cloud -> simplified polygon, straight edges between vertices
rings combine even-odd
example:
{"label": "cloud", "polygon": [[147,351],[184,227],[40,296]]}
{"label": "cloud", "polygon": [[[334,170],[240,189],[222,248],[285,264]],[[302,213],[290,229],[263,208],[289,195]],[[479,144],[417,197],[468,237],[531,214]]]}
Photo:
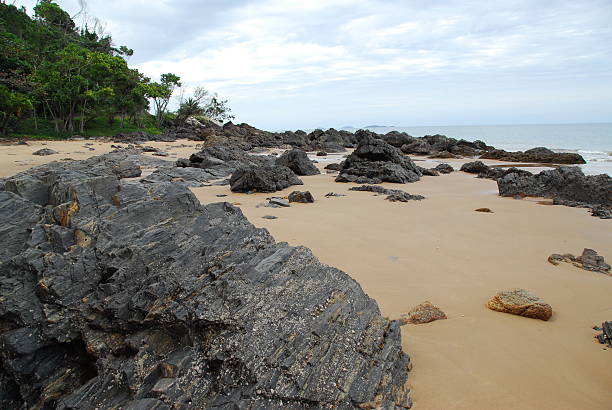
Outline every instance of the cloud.
{"label": "cloud", "polygon": [[[568,104],[576,108],[575,120],[588,119],[612,120],[612,109],[587,112],[580,108],[583,95],[591,93],[596,101],[612,104],[611,66],[612,62],[612,4],[606,0],[567,1],[561,0],[439,1],[316,0],[202,1],[107,0],[103,2],[89,2],[90,13],[106,21],[116,43],[128,45],[136,51],[131,63],[154,79],[164,72],[176,72],[190,88],[201,84],[229,99],[239,118],[267,127],[306,127],[321,122],[333,125],[381,121],[393,111],[392,123],[436,121],[440,123],[456,121],[463,114],[467,122],[478,122],[478,98],[488,103],[484,122],[496,122],[493,106],[507,111],[510,97],[518,104],[512,121],[520,122],[522,118],[533,118],[533,110],[540,110],[543,117],[567,120]],[[78,9],[76,1],[66,0],[59,3],[70,11]],[[425,107],[416,97],[436,106]],[[565,90],[562,108],[558,97]],[[508,121],[507,112],[498,119]]]}

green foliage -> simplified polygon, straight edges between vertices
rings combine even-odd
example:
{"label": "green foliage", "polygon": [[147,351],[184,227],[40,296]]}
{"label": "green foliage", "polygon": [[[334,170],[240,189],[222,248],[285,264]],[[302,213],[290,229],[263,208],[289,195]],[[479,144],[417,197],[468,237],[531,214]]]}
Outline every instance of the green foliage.
{"label": "green foliage", "polygon": [[216,93],[211,98],[209,102],[204,109],[204,114],[209,118],[222,122],[233,119],[234,117],[231,113],[231,109],[227,106],[228,101],[219,99]]}
{"label": "green foliage", "polygon": [[24,94],[10,91],[6,86],[0,85],[0,135],[5,136],[8,132],[9,125],[18,121],[23,115],[25,113],[33,108],[32,103]]}
{"label": "green foliage", "polygon": [[[68,13],[51,0],[40,0],[34,9],[34,18],[29,17],[25,10],[0,2],[0,86],[6,87],[2,92],[7,95],[21,96],[31,103],[28,109],[22,109],[20,118],[3,105],[0,115],[4,125],[3,133],[18,125],[16,119],[23,118],[32,124],[37,132],[42,131],[46,125],[52,124],[52,132],[58,135],[66,135],[74,132],[83,133],[98,126],[93,123],[99,118],[106,118],[106,128],[111,129],[132,123],[144,129],[147,116],[149,80],[137,70],[129,68],[124,58],[133,55],[133,50],[123,46],[115,49],[110,36],[100,34],[88,27],[78,28]],[[178,76],[168,75],[162,79],[162,85],[178,85]]]}

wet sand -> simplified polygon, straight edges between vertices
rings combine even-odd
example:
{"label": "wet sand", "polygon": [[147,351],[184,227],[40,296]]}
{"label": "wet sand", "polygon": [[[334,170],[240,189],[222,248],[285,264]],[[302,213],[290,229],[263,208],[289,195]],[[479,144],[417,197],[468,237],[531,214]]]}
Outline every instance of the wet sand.
{"label": "wet sand", "polygon": [[[225,201],[237,204],[252,223],[268,229],[277,240],[310,247],[322,262],[342,269],[358,281],[369,296],[377,300],[383,315],[393,319],[427,299],[446,312],[449,319],[422,325],[402,326],[404,350],[411,355],[414,367],[409,377],[415,409],[612,409],[612,349],[605,350],[595,341],[591,327],[612,318],[612,277],[582,270],[568,264],[553,266],[546,261],[551,253],[581,253],[586,246],[597,250],[608,262],[612,261],[612,221],[592,218],[585,209],[539,205],[536,200],[517,200],[497,197],[496,183],[459,172],[437,177],[425,177],[417,183],[403,185],[383,184],[388,187],[426,196],[425,200],[406,203],[391,203],[369,192],[347,191],[352,184],[334,183],[335,174],[301,177],[305,185],[292,187],[272,195],[285,196],[294,190],[309,190],[316,199],[315,204],[294,204],[289,208],[256,207],[272,194],[233,194],[226,185],[192,189],[202,203]],[[47,142],[46,147],[61,151],[60,155],[38,157],[30,155],[41,145],[0,147],[0,176],[10,175],[34,165],[66,157],[78,159],[111,151],[110,143],[93,142],[96,152],[82,147],[86,141]],[[485,306],[487,299],[499,291],[516,287],[530,289],[553,306],[554,316],[547,322],[490,311]],[[180,141],[175,143],[147,143],[177,155],[165,159],[185,158],[194,151],[195,141]],[[446,161],[457,168],[461,160],[418,161],[422,167]],[[347,194],[343,197],[324,198],[330,191]],[[494,213],[474,212],[481,207],[489,207]],[[275,220],[262,219],[264,215],[278,216]],[[183,144],[190,147],[166,148]]]}

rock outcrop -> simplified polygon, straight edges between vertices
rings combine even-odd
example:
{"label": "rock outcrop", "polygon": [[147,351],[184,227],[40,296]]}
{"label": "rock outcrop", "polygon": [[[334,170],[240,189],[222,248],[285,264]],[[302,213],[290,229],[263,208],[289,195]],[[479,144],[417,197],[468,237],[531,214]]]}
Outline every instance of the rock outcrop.
{"label": "rock outcrop", "polygon": [[593,249],[585,248],[581,256],[576,257],[571,254],[553,254],[547,259],[552,265],[557,265],[561,262],[566,262],[583,269],[606,274],[610,274],[611,270],[611,266],[605,262],[604,257],[599,255]]}
{"label": "rock outcrop", "polygon": [[479,174],[488,172],[490,168],[485,164],[481,161],[474,161],[472,162],[465,163],[461,166],[460,171],[461,171],[474,174]]}
{"label": "rock outcrop", "polygon": [[297,176],[307,176],[320,174],[320,172],[302,149],[293,149],[285,151],[281,156],[276,159],[276,164],[287,167],[293,171]]}
{"label": "rock outcrop", "polygon": [[308,249],[275,242],[266,230],[253,227],[236,207],[224,202],[203,206],[184,184],[121,179],[114,165],[126,158],[116,153],[81,162],[52,163],[8,178],[0,195],[0,224],[5,245],[0,249],[0,393],[0,408],[122,408],[126,409],[245,408],[410,408],[409,390],[406,385],[410,359],[402,352],[399,324],[383,319],[377,306],[347,274],[320,263]]}
{"label": "rock outcrop", "polygon": [[537,147],[523,152],[519,151],[515,152],[509,152],[498,149],[490,150],[483,154],[480,158],[512,162],[546,163],[563,164],[585,164],[586,162],[582,156],[576,153],[557,153],[545,147]]}
{"label": "rock outcrop", "polygon": [[36,151],[32,153],[32,155],[41,156],[47,156],[51,155],[58,154],[58,152],[52,149],[47,148],[43,148],[41,149]]}
{"label": "rock outcrop", "polygon": [[454,168],[450,165],[446,163],[442,163],[433,168],[433,169],[443,174],[448,174],[454,171]]}
{"label": "rock outcrop", "polygon": [[240,192],[244,193],[255,192],[263,192],[267,193],[274,192],[281,190],[293,185],[303,185],[303,183],[289,168],[277,165],[275,166],[265,166],[242,168],[237,169],[232,175],[229,182],[232,192]]}
{"label": "rock outcrop", "polygon": [[215,145],[205,147],[199,151],[191,155],[189,159],[179,159],[176,163],[177,167],[190,167],[203,169],[208,173],[218,178],[226,177],[230,175],[239,168],[243,168],[265,166],[272,166],[275,160],[273,156],[251,155],[237,148],[224,145]]}
{"label": "rock outcrop", "polygon": [[393,202],[406,202],[414,200],[421,200],[426,198],[421,195],[413,195],[401,190],[391,189],[387,189],[381,186],[377,185],[363,185],[349,188],[349,190],[354,191],[364,191],[387,195],[385,199]]}
{"label": "rock outcrop", "polygon": [[579,167],[562,167],[553,170],[543,171],[536,175],[521,173],[511,173],[497,179],[498,188],[500,196],[528,196],[552,198],[554,204],[590,208],[596,216],[603,218],[612,218],[612,177],[605,174],[593,176],[585,176]]}
{"label": "rock outcrop", "polygon": [[403,314],[400,320],[401,324],[420,324],[429,323],[433,321],[447,319],[446,314],[439,308],[434,305],[429,301],[425,301],[410,310],[407,314]]}
{"label": "rock outcrop", "polygon": [[539,319],[546,321],[552,316],[552,309],[550,305],[540,298],[531,292],[521,289],[514,289],[512,290],[499,292],[488,301],[487,307],[492,310],[530,318]]}
{"label": "rock outcrop", "polygon": [[313,195],[308,191],[294,191],[288,195],[288,202],[307,203],[312,203],[315,201]]}
{"label": "rock outcrop", "polygon": [[352,154],[348,156],[344,163],[339,175],[336,179],[337,182],[348,182],[367,183],[374,184],[384,182],[404,183],[417,181],[421,178],[421,173],[416,165],[398,149],[388,144],[382,140],[373,138],[369,133],[358,131],[357,136],[360,142],[358,146]]}

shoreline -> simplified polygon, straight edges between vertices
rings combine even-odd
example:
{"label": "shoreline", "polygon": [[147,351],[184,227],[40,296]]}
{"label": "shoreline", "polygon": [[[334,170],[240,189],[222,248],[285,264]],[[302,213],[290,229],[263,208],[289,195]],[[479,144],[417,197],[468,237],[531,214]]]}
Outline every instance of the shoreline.
{"label": "shoreline", "polygon": [[[316,164],[323,174],[301,177],[305,185],[291,187],[273,194],[233,194],[227,186],[210,186],[191,189],[202,204],[225,201],[238,206],[253,225],[267,229],[278,242],[307,246],[324,263],[344,271],[357,281],[368,295],[377,301],[383,315],[395,320],[419,303],[429,300],[446,312],[448,319],[421,325],[402,326],[402,347],[410,355],[414,366],[408,377],[415,409],[490,409],[493,404],[499,408],[542,409],[576,408],[607,409],[612,401],[612,371],[605,363],[612,351],[603,349],[593,338],[592,326],[609,319],[612,314],[609,297],[612,292],[612,278],[566,265],[554,266],[546,261],[551,253],[579,253],[586,247],[595,249],[608,260],[612,260],[612,222],[591,217],[586,209],[561,206],[542,206],[533,198],[518,200],[498,196],[496,182],[458,171],[408,184],[380,184],[387,188],[400,188],[412,194],[425,195],[425,200],[405,203],[391,203],[369,192],[348,191],[357,184],[333,182],[336,174],[327,174],[323,167],[330,162],[343,160],[343,153]],[[85,148],[86,140],[40,143],[60,151],[60,155],[37,157],[30,154],[37,146],[0,146],[0,176],[10,175],[36,165],[63,158],[82,159],[110,151],[111,142],[92,141],[95,152]],[[546,322],[494,312],[485,307],[486,300],[498,291],[518,286],[533,291],[553,306],[553,318]],[[309,190],[315,197],[314,204],[292,204],[290,208],[256,207],[270,196],[285,196],[295,190]],[[150,142],[146,144],[168,151],[167,161],[189,156],[201,142],[180,140],[174,143]],[[435,159],[411,155],[422,167],[447,162],[457,170],[461,164],[473,159]],[[487,164],[513,166],[518,164],[484,159]],[[346,197],[324,198],[329,191],[344,193]],[[495,213],[489,214],[473,211],[481,207],[490,207]],[[274,220],[262,219],[266,215],[279,216]],[[311,152],[310,159],[322,160]]]}

